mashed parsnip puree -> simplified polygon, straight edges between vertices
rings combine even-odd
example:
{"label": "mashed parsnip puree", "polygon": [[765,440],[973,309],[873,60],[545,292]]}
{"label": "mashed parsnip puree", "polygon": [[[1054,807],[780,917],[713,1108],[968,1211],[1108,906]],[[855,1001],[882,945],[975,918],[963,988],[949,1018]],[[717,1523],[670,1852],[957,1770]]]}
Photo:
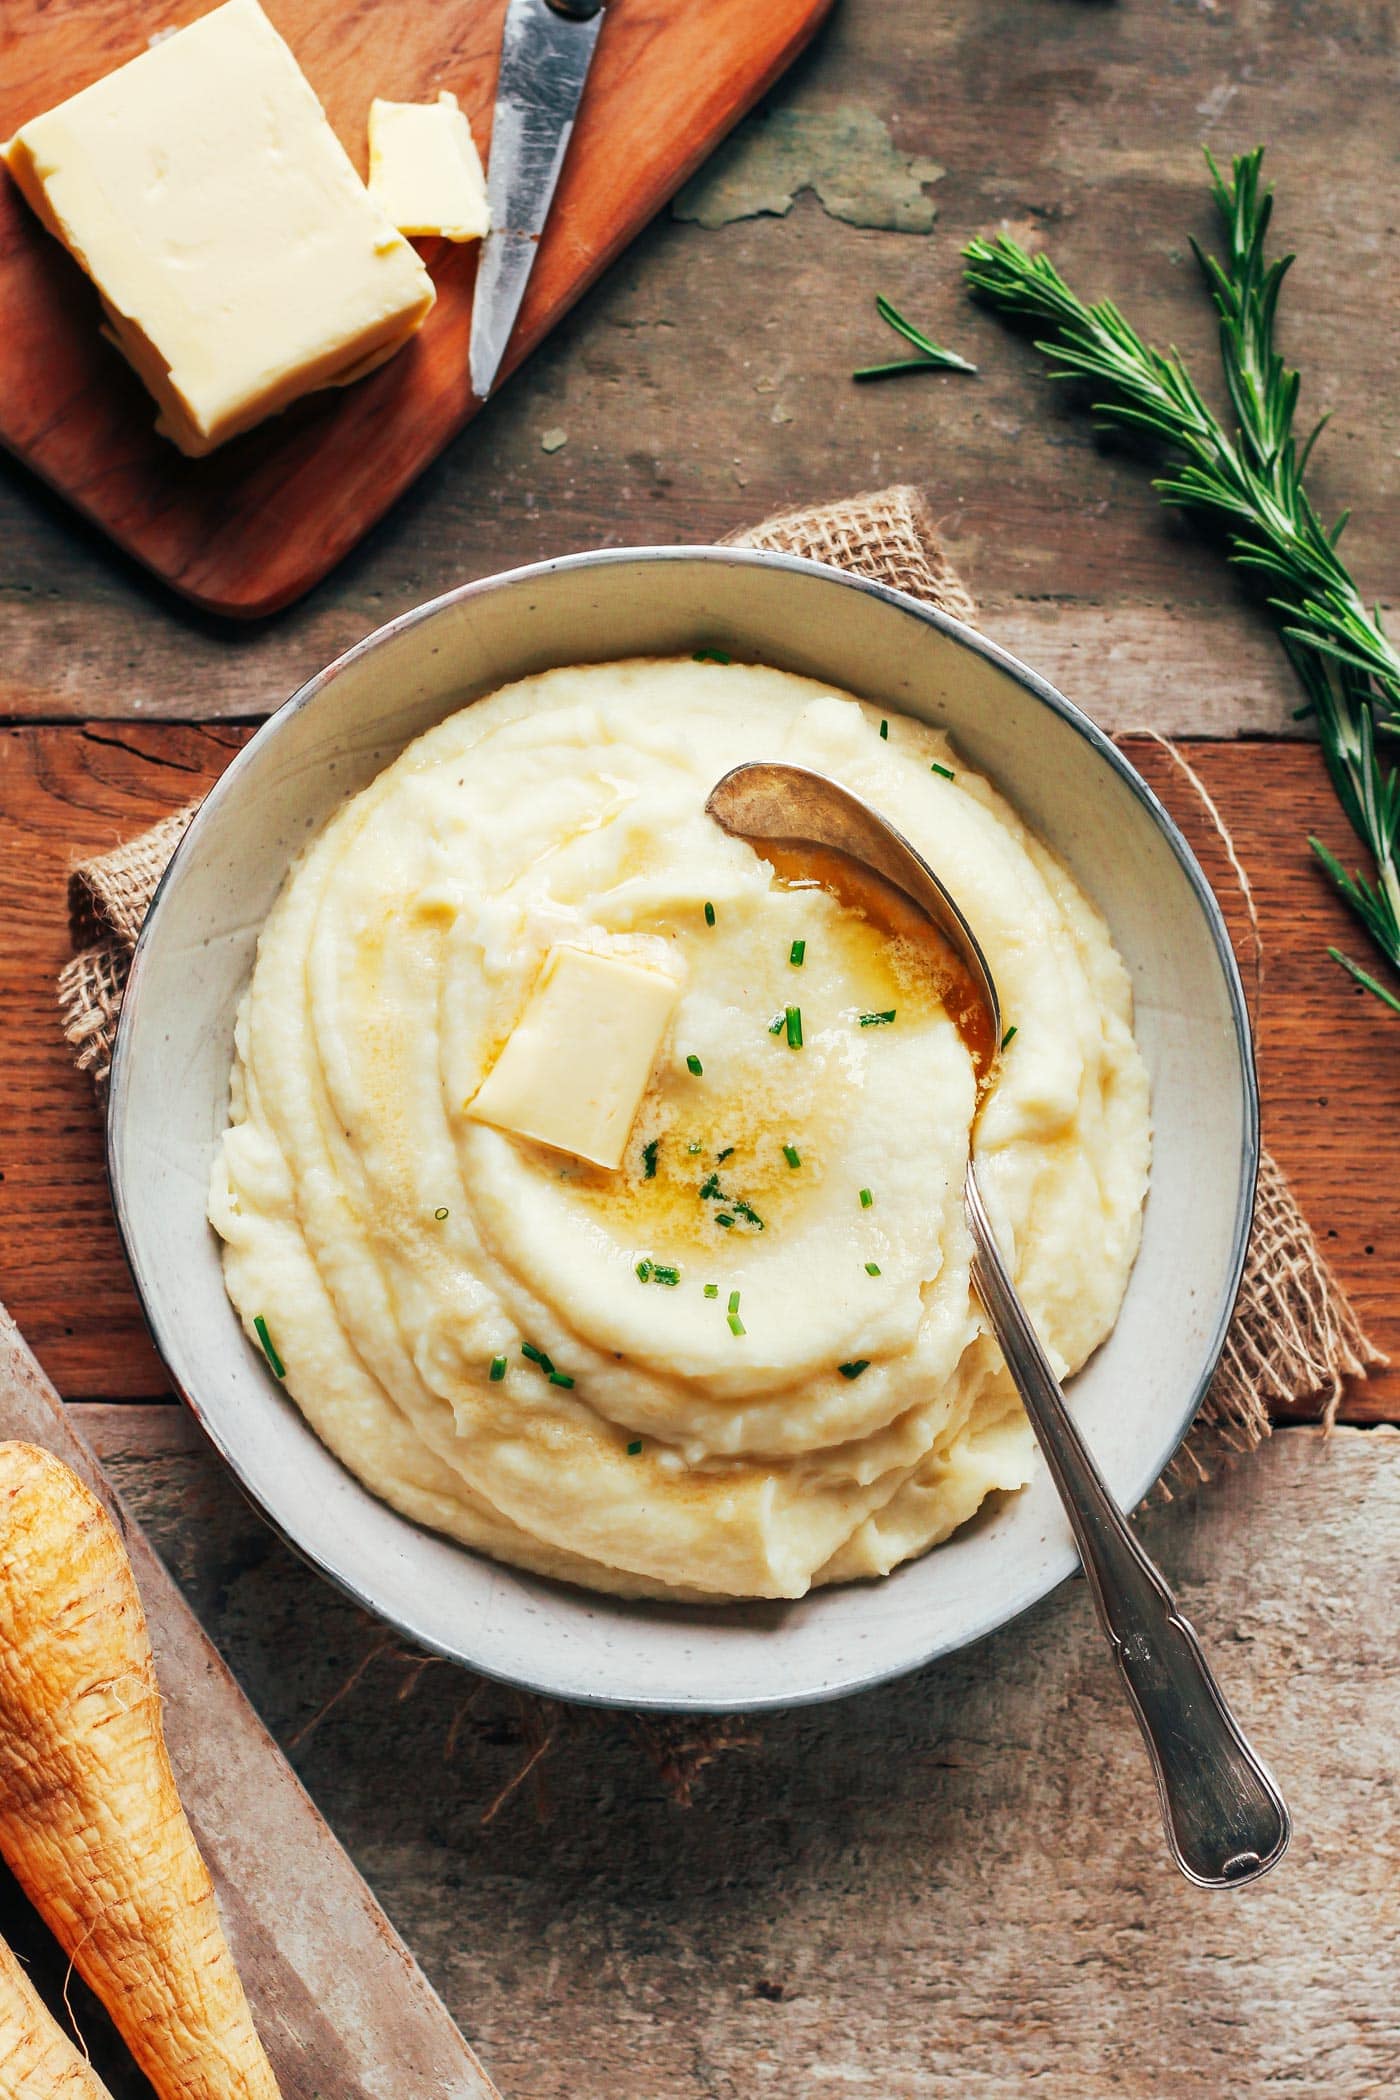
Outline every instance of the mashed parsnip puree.
{"label": "mashed parsnip puree", "polygon": [[[880,1575],[950,1535],[991,1492],[1027,1481],[1032,1437],[971,1288],[961,1185],[976,1101],[972,1061],[921,958],[826,890],[797,885],[704,814],[707,791],[736,762],[780,758],[828,772],[872,803],[917,845],[957,894],[988,953],[1012,1033],[977,1129],[978,1174],[1026,1304],[1061,1374],[1075,1370],[1113,1327],[1138,1244],[1150,1147],[1147,1078],[1132,1035],[1129,979],[1097,911],[998,793],[936,732],[805,680],[747,663],[642,660],[549,671],[468,706],[422,737],[337,815],[297,861],[265,926],[237,1026],[230,1123],[214,1168],[209,1215],[224,1240],[227,1289],[251,1337],[261,1321],[293,1398],[320,1437],[369,1488],[408,1516],[498,1558],[599,1589],[641,1595],[800,1597],[813,1584]],[[615,953],[674,975],[679,996],[616,1170],[491,1127],[468,1112],[559,943]]]}

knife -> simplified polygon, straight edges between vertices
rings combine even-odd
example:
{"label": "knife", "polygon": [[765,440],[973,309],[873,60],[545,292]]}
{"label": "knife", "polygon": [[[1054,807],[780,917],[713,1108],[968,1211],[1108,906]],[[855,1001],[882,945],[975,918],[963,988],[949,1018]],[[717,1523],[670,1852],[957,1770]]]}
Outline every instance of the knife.
{"label": "knife", "polygon": [[470,377],[473,393],[484,402],[495,382],[519,311],[569,142],[602,22],[604,0],[509,0],[504,26],[487,184],[492,229],[484,241],[476,282],[470,346]]}

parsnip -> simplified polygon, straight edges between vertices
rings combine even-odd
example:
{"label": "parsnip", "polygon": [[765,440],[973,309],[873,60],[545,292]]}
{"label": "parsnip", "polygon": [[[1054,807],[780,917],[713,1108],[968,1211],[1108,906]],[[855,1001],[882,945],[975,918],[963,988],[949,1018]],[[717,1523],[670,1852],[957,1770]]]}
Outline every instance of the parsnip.
{"label": "parsnip", "polygon": [[277,2100],[277,2090],[219,1921],[213,1889],[178,1798],[161,1729],[160,1701],[144,1614],[121,1538],[99,1502],[66,1466],[41,1448],[0,1442],[0,1853],[82,1976],[101,1998],[160,2100]]}
{"label": "parsnip", "polygon": [[111,2100],[105,2085],[50,2014],[12,1950],[0,1938],[0,2100]]}

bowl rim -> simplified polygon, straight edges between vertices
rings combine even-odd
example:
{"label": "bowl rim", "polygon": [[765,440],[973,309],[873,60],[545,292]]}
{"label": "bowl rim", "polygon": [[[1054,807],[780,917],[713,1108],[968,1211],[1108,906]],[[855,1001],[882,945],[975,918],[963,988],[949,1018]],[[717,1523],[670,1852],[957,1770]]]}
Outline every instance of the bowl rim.
{"label": "bowl rim", "polygon": [[[1171,1420],[1132,1505],[1160,1479],[1191,1427],[1220,1361],[1243,1278],[1254,1213],[1261,1148],[1259,1089],[1252,1026],[1238,962],[1219,902],[1186,838],[1157,795],[1104,730],[1047,679],[1001,645],[949,613],[892,586],[809,558],[766,549],[719,545],[645,545],[588,550],[529,563],[453,587],[383,623],[304,681],[262,722],[206,793],[159,879],[134,948],[122,1005],[128,1021],[140,1002],[152,932],[162,903],[195,850],[210,813],[229,797],[261,748],[353,665],[409,630],[476,598],[566,572],[658,562],[684,562],[782,570],[874,598],[932,627],[1005,673],[1075,732],[1111,770],[1148,814],[1181,867],[1207,927],[1227,991],[1242,1084],[1243,1129],[1231,1249],[1216,1320],[1195,1385]],[[393,1616],[349,1574],[297,1539],[265,1507],[225,1439],[173,1365],[174,1323],[170,1347],[142,1274],[119,1142],[131,1092],[130,1050],[133,1028],[117,1026],[103,1127],[109,1183],[119,1236],[148,1331],[172,1385],[239,1486],[286,1545],[361,1608],[451,1661],[526,1689],[577,1703],[666,1712],[719,1711],[706,1697],[639,1699],[629,1694],[561,1691],[557,1684],[483,1666]],[[936,1638],[905,1661],[809,1690],[745,1697],[733,1711],[775,1710],[853,1695],[958,1653],[1019,1619],[1079,1570],[1081,1561],[1071,1542],[1046,1579],[1036,1579],[1006,1607],[995,1607],[955,1640]]]}

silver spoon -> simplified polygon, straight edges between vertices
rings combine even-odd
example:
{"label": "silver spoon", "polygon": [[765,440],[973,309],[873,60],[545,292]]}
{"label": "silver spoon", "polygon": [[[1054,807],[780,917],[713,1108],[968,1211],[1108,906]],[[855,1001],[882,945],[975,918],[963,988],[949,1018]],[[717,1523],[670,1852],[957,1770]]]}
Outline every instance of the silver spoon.
{"label": "silver spoon", "polygon": [[[1254,1753],[1224,1701],[1195,1633],[1118,1508],[1073,1419],[996,1240],[969,1156],[964,1201],[975,1248],[972,1277],[1064,1504],[1097,1609],[1151,1755],[1167,1836],[1176,1863],[1189,1880],[1202,1887],[1240,1886],[1264,1874],[1282,1858],[1291,1832],[1288,1810],[1266,1767]],[[732,770],[713,789],[706,807],[723,829],[760,847],[782,846],[791,865],[806,847],[834,851],[890,883],[925,916],[964,966],[986,1021],[979,1098],[993,1077],[1002,1037],[999,999],[987,960],[956,901],[911,844],[860,799],[823,775],[785,763],[751,763]]]}

